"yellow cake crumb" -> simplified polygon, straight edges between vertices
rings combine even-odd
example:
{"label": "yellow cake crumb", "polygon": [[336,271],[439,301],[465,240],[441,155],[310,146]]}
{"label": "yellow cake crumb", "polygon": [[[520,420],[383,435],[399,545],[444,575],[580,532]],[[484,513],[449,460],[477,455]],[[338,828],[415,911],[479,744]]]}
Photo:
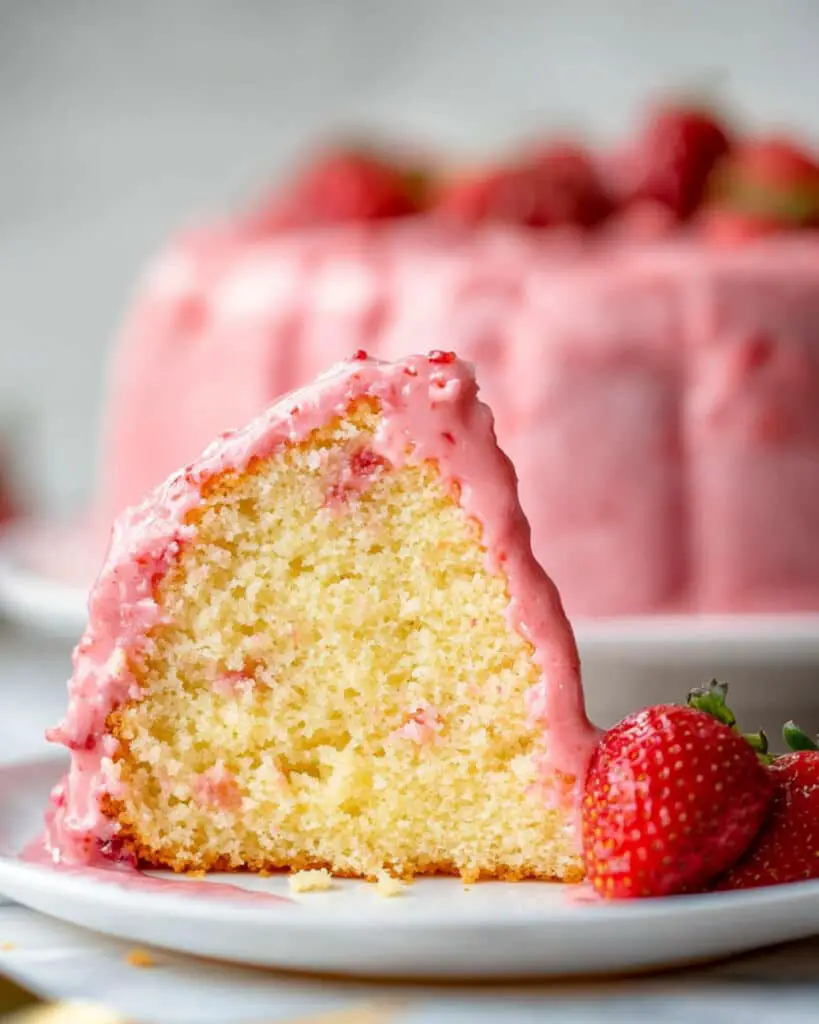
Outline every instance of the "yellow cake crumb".
{"label": "yellow cake crumb", "polygon": [[153,956],[146,950],[139,948],[133,948],[126,956],[126,961],[131,967],[145,968],[155,966],[156,962]]}
{"label": "yellow cake crumb", "polygon": [[[508,626],[509,594],[506,576],[489,570],[479,524],[465,514],[434,462],[381,465],[370,449],[380,426],[379,410],[363,399],[342,417],[246,468],[210,479],[188,521],[193,535],[155,589],[162,615],[129,667],[142,695],[110,716],[118,750],[115,768],[122,797],[108,808],[141,860],[184,870],[328,869],[333,876],[376,879],[383,870],[405,879],[422,874],[453,873],[470,882],[483,878],[536,877],[570,881],[583,875],[568,812],[548,805],[538,777],[547,738],[527,712],[526,695],[543,677],[530,642]],[[345,503],[336,493],[345,468],[370,450],[367,486]]]}
{"label": "yellow cake crumb", "polygon": [[306,870],[297,872],[289,877],[289,887],[291,892],[299,894],[303,893],[325,891],[332,887],[332,877],[326,869]]}
{"label": "yellow cake crumb", "polygon": [[376,890],[380,896],[389,898],[399,895],[405,887],[405,883],[386,872],[380,872],[377,877]]}

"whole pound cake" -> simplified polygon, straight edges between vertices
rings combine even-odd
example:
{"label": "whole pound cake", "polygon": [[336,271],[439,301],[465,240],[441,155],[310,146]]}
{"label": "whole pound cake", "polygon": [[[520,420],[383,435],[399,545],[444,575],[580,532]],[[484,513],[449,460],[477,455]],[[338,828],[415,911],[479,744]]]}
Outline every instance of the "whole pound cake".
{"label": "whole pound cake", "polygon": [[490,409],[479,401],[472,369],[445,351],[388,364],[360,354],[324,375],[310,388],[290,394],[240,431],[226,435],[117,522],[108,559],[90,598],[88,629],[76,650],[67,716],[49,737],[71,750],[71,768],[54,793],[47,840],[55,859],[84,863],[108,857],[185,870],[328,868],[338,875],[457,873],[467,877],[579,879],[581,870],[575,824],[576,791],[597,734],[586,718],[575,643],[556,589],[532,557],[529,528],[518,504],[514,468],[497,446]]}
{"label": "whole pound cake", "polygon": [[606,163],[574,146],[554,141],[459,177],[433,170],[432,184],[403,160],[341,150],[317,159],[258,208],[178,237],[147,271],[115,354],[95,516],[101,536],[118,513],[195,455],[214,434],[247,421],[279,396],[361,347],[384,359],[400,359],[415,349],[416,338],[441,339],[478,367],[501,443],[519,471],[521,501],[531,522],[535,555],[552,572],[572,616],[604,616],[669,612],[740,612],[819,609],[819,546],[813,541],[819,501],[819,165],[807,149],[775,139],[738,139],[734,131],[697,111],[666,109],[655,113],[629,151]]}
{"label": "whole pound cake", "polygon": [[819,551],[813,536],[819,510],[819,242],[793,234],[726,250],[676,239],[641,245],[620,241],[597,245],[489,227],[464,234],[428,225],[394,225],[370,229],[352,227],[259,240],[226,230],[184,239],[151,271],[116,355],[97,513],[103,531],[122,508],[140,499],[176,466],[188,461],[218,432],[244,422],[288,389],[309,381],[326,365],[362,347],[388,360],[404,357],[417,337],[444,338],[478,367],[501,441],[519,472],[522,503],[532,525],[535,555],[553,573],[571,615],[593,616],[687,610],[727,612],[819,608]]}

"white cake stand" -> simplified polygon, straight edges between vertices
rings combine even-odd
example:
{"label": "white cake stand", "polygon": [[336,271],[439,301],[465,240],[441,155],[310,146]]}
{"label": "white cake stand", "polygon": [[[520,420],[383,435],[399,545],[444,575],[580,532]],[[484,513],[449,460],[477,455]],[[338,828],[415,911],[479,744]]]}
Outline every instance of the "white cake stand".
{"label": "white cake stand", "polygon": [[21,521],[4,528],[0,534],[0,613],[16,624],[61,639],[76,640],[84,629],[88,592],[101,563],[101,544],[92,540],[89,529],[79,525],[51,524],[40,521]]}

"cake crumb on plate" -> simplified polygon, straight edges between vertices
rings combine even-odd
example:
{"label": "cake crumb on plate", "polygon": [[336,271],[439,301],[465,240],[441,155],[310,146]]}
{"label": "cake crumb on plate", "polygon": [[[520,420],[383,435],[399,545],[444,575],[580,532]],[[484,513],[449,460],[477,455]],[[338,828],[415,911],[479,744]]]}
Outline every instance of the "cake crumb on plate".
{"label": "cake crumb on plate", "polygon": [[290,891],[297,894],[311,892],[317,892],[329,890],[332,886],[332,878],[327,869],[297,871],[289,877],[289,885]]}
{"label": "cake crumb on plate", "polygon": [[134,948],[127,953],[126,958],[126,963],[132,967],[145,968],[155,966],[156,962],[153,956],[146,950],[139,948]]}
{"label": "cake crumb on plate", "polygon": [[383,897],[394,897],[400,894],[406,886],[400,879],[394,877],[387,872],[379,872],[377,876],[376,886],[376,890],[379,895]]}

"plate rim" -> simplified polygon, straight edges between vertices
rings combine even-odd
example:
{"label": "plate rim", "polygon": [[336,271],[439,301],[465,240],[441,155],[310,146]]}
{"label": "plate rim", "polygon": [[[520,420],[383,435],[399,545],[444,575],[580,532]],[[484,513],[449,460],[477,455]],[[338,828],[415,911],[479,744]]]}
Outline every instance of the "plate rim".
{"label": "plate rim", "polygon": [[[359,880],[339,881],[347,891],[297,895],[279,904],[215,898],[203,899],[161,890],[154,892],[112,884],[18,860],[13,852],[0,856],[0,893],[29,910],[123,942],[168,950],[178,954],[311,975],[410,982],[436,979],[449,982],[576,979],[655,973],[696,963],[702,964],[819,934],[819,880],[743,892],[706,894],[611,903],[564,899],[471,902],[466,892],[456,901],[429,898],[430,884],[464,887],[459,878],[417,880],[428,892],[413,908],[413,890],[393,900],[380,897],[372,884]],[[5,819],[13,850],[21,849],[33,824],[32,801],[45,803],[48,789],[64,768],[64,758],[37,756],[0,768],[0,777],[23,770],[29,785],[12,778],[2,779],[10,798]],[[520,891],[520,885],[549,886],[547,882],[515,883],[494,882],[478,883],[503,892]],[[285,876],[277,875],[278,892],[265,879],[261,890],[279,895]],[[555,891],[575,888],[552,882]],[[172,872],[151,872],[165,878]]]}
{"label": "plate rim", "polygon": [[[704,906],[713,914],[739,903],[750,908],[775,904],[801,903],[807,898],[819,898],[819,879],[745,890],[692,894],[606,902],[597,900],[543,904],[516,905],[514,917],[504,918],[504,924],[523,925],[565,920],[639,918],[663,916],[674,906],[675,914],[685,917],[702,912]],[[79,872],[52,870],[47,866],[22,860],[15,854],[0,852],[0,893],[5,874],[42,877],[50,888],[69,888],[93,894],[93,902],[108,904],[111,891],[123,903],[142,903],[146,900],[175,904],[198,917],[211,918],[217,909],[230,918],[246,917],[258,920],[272,905],[263,901],[255,905],[225,897],[200,901],[180,893],[151,893],[117,884],[113,873],[111,879],[94,886]],[[497,924],[496,916],[479,907],[480,912],[453,919],[450,912],[441,911],[441,916],[403,917],[396,914],[361,916],[360,909],[350,906],[334,910],[332,917],[334,926],[349,928],[351,917],[357,927],[383,926],[386,920],[421,927],[490,923]],[[456,876],[419,877],[409,887],[432,884],[450,884],[470,889],[480,886],[502,886],[518,893],[526,886],[546,886],[568,892],[581,890],[578,884],[532,880],[517,882],[487,880],[466,885]],[[321,908],[337,894],[330,891],[309,895],[306,900],[291,898],[276,906],[274,917],[278,919],[282,913],[293,914],[299,925],[314,927]],[[29,774],[54,772],[52,784],[57,782],[65,768],[65,759],[57,755],[43,755],[0,765],[0,778],[14,771]],[[220,873],[190,880],[210,884],[226,882],[241,887],[242,877],[260,877],[238,873]],[[362,879],[334,879],[334,884],[346,889],[367,887],[374,895],[375,885]],[[180,876],[169,870],[147,870],[149,876],[166,880],[179,880]],[[380,900],[379,907],[400,906],[400,898]],[[288,878],[285,871],[272,876],[279,880]]]}
{"label": "plate rim", "polygon": [[[756,889],[605,902],[573,903],[532,905],[510,917],[498,918],[481,907],[479,913],[455,917],[450,914],[432,915],[361,915],[359,908],[352,906],[340,908],[329,917],[320,913],[325,901],[284,899],[272,915],[276,921],[286,917],[288,925],[312,931],[320,921],[322,929],[343,931],[349,935],[351,923],[358,930],[384,929],[391,926],[401,930],[461,930],[465,925],[500,930],[509,927],[522,927],[570,922],[588,927],[605,919],[612,927],[627,918],[632,924],[650,918],[665,917],[673,905],[675,918],[684,919],[701,914],[704,908],[714,915],[739,904],[749,913],[755,909],[772,905],[787,907],[814,897],[819,901],[819,880],[809,880]],[[0,855],[0,892],[4,874],[24,873],[49,881],[41,888],[81,890],[85,901],[109,905],[108,893],[115,891],[121,904],[152,902],[185,910],[185,916],[212,921],[244,919],[257,921],[274,906],[262,901],[257,905],[242,901],[231,901],[230,896],[204,901],[174,893],[153,894],[105,883],[93,886],[82,876],[52,872],[40,865],[16,861],[14,857]],[[338,879],[345,888],[375,886],[362,879]],[[420,885],[434,881],[459,885],[459,879],[453,878],[419,878],[412,884]],[[521,883],[488,880],[475,885],[520,887]],[[564,888],[564,883],[531,880],[526,884]],[[149,872],[153,877],[172,878],[172,873]],[[196,879],[216,885],[221,879]],[[330,891],[320,894],[331,900],[335,895]],[[394,898],[383,903],[394,907],[397,902]]]}

